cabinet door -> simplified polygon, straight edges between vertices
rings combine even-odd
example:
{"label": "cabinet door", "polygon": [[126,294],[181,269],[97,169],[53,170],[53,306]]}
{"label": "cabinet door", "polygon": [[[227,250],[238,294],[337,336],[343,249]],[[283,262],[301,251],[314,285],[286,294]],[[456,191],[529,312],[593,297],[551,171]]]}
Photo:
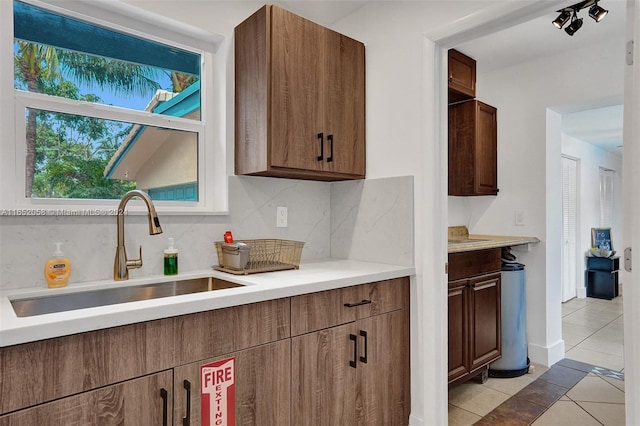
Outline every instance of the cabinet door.
{"label": "cabinet door", "polygon": [[498,191],[497,186],[497,111],[494,107],[475,100],[449,105],[449,173],[448,177],[449,189],[449,195],[463,196],[484,195],[496,195]]}
{"label": "cabinet door", "polygon": [[0,417],[0,426],[28,426],[37,425],[60,426],[76,426],[99,425],[103,426],[136,425],[169,425],[172,421],[171,415],[172,393],[172,371],[166,371],[68,397]]}
{"label": "cabinet door", "polygon": [[468,313],[469,299],[469,292],[467,287],[468,279],[462,279],[448,283],[448,381],[451,382],[457,378],[466,375],[469,371],[469,333],[468,326],[469,318]]}
{"label": "cabinet door", "polygon": [[356,324],[352,323],[299,336],[292,338],[292,366],[291,388],[292,400],[291,408],[292,416],[292,425],[328,426],[335,425],[355,425],[356,371],[358,364],[354,363],[351,367],[350,362],[357,362],[357,355],[354,351],[357,344],[357,331]]}
{"label": "cabinet door", "polygon": [[475,153],[476,157],[475,176],[475,191],[479,194],[493,195],[497,194],[497,109],[481,102],[477,102],[477,116]]}
{"label": "cabinet door", "polygon": [[470,99],[475,97],[476,76],[476,61],[469,57],[453,49],[448,51],[448,68],[449,74],[448,78],[449,94],[449,103]]}
{"label": "cabinet door", "polygon": [[470,337],[469,349],[471,362],[470,367],[471,371],[499,358],[501,354],[501,277],[499,272],[470,279]]}
{"label": "cabinet door", "polygon": [[357,369],[358,385],[356,405],[357,425],[408,425],[409,405],[410,368],[409,345],[409,326],[405,310],[400,310],[387,314],[370,317],[357,322],[358,334],[358,360]]}
{"label": "cabinet door", "polygon": [[[310,170],[323,170],[324,158],[320,159],[322,143],[326,136],[322,123],[322,84],[324,44],[324,30],[321,26],[280,8],[273,6],[271,10],[271,83],[270,160],[270,166]],[[317,136],[323,132],[322,138]]]}
{"label": "cabinet door", "polygon": [[324,65],[326,72],[323,91],[326,95],[324,109],[326,139],[324,167],[326,171],[337,173],[355,175],[364,178],[365,172],[365,49],[363,44],[346,36],[330,30],[325,30],[326,50]]}
{"label": "cabinet door", "polygon": [[235,399],[236,410],[235,414],[236,424],[249,425],[274,425],[289,424],[290,390],[290,375],[291,347],[288,339],[185,365],[175,369],[174,378],[175,399],[174,404],[174,426],[196,426],[201,424],[201,392],[200,367],[211,362],[232,357],[235,358]]}

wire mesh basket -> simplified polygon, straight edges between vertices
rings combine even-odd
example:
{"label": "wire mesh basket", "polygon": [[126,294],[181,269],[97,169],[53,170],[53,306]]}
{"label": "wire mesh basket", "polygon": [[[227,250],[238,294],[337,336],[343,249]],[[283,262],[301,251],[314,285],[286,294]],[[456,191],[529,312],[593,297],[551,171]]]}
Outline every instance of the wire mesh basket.
{"label": "wire mesh basket", "polygon": [[214,269],[238,275],[293,269],[298,269],[304,242],[276,239],[255,239],[253,240],[236,240],[235,243],[243,243],[250,247],[248,262],[245,267],[241,269],[234,268],[232,265],[225,265],[223,253],[223,241],[215,242],[215,245],[219,263]]}

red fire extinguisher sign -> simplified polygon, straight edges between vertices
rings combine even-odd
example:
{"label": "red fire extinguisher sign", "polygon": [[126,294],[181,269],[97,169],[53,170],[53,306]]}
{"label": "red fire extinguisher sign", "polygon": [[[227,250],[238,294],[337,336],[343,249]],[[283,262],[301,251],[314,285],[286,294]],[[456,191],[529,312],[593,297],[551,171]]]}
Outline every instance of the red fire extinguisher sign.
{"label": "red fire extinguisher sign", "polygon": [[235,426],[235,358],[229,358],[207,364],[201,366],[201,426]]}

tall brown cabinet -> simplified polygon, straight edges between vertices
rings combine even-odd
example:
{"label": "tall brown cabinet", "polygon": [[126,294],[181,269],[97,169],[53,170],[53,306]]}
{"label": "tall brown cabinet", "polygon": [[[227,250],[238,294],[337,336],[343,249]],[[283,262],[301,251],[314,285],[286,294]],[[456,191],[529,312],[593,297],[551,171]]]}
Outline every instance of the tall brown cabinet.
{"label": "tall brown cabinet", "polygon": [[475,99],[476,79],[476,65],[475,60],[455,50],[449,50],[449,129],[448,194],[454,196],[498,195],[497,179],[497,109]]}
{"label": "tall brown cabinet", "polygon": [[235,28],[235,174],[323,180],[363,179],[365,174],[365,51],[362,43],[312,22],[276,6],[266,5]]}

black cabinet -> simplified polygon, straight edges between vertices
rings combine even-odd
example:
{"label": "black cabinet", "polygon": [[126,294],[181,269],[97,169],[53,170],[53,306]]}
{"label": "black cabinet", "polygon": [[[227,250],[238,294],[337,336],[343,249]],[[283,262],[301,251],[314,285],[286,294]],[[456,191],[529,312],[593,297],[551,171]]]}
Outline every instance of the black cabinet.
{"label": "black cabinet", "polygon": [[587,268],[585,272],[585,278],[587,285],[587,297],[591,297],[611,300],[619,295],[619,284],[618,279],[619,261],[619,257],[606,258],[594,257],[587,257]]}

